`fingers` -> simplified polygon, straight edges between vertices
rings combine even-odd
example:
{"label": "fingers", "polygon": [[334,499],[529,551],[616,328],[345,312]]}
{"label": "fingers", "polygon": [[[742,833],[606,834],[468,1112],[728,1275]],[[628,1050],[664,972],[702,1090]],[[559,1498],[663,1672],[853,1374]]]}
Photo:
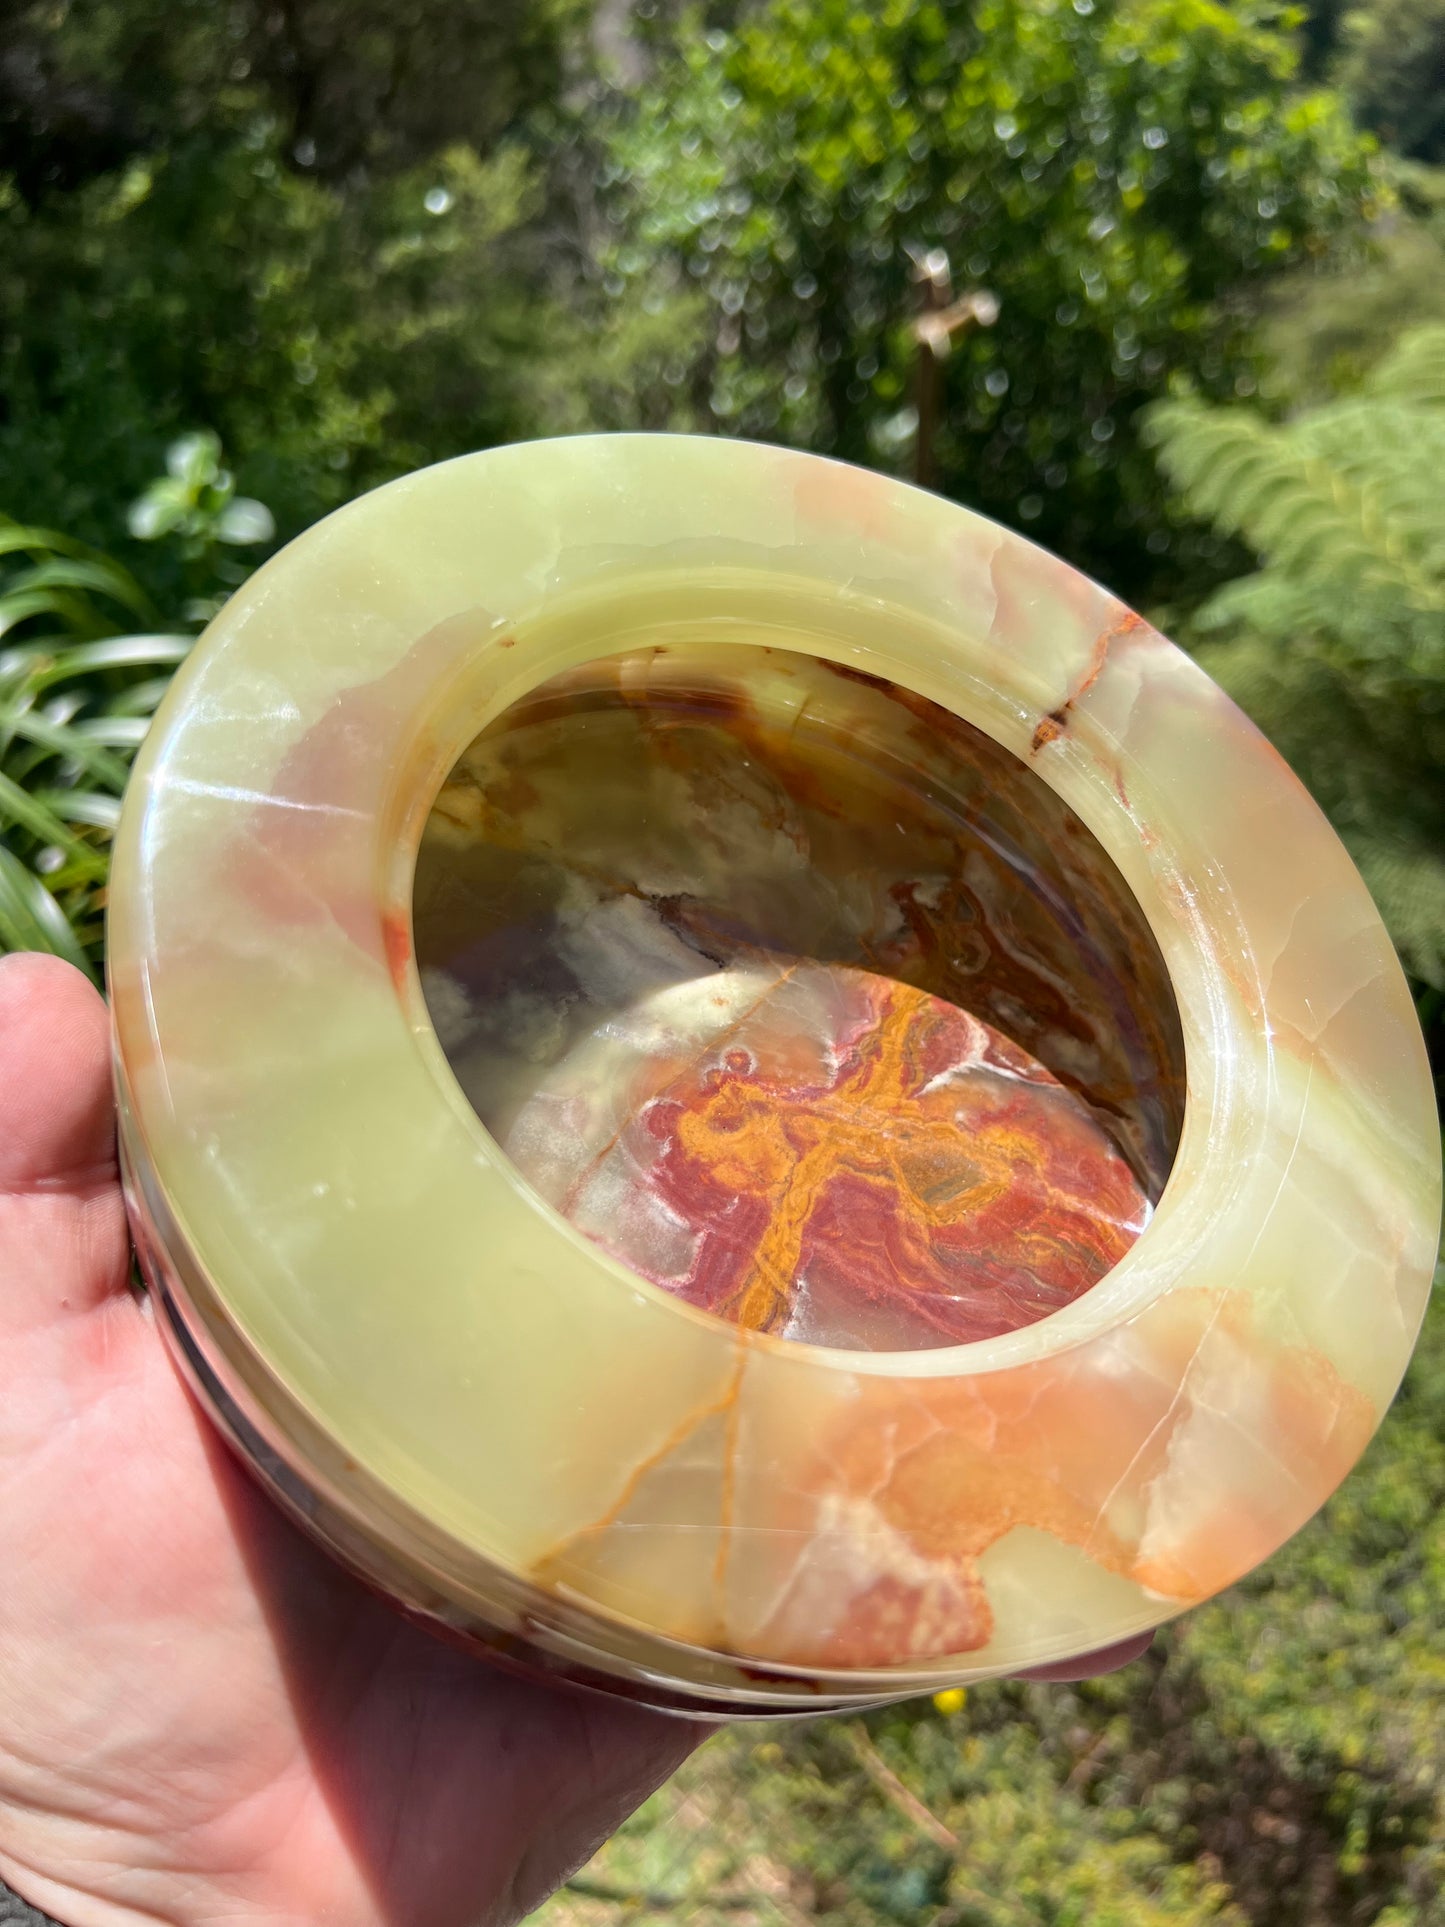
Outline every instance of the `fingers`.
{"label": "fingers", "polygon": [[1024,1671],[1017,1677],[1051,1683],[1073,1682],[1118,1670],[1141,1657],[1152,1643],[1152,1633],[1143,1633],[1108,1648],[1067,1660]]}
{"label": "fingers", "polygon": [[51,956],[25,954],[0,956],[0,1189],[54,1189],[89,1183],[113,1170],[114,1116],[110,1081],[108,1016],[103,1000],[76,968]]}
{"label": "fingers", "polygon": [[116,1169],[107,1011],[101,997],[76,969],[53,957],[27,954],[0,956],[0,1333],[11,1338],[91,1307],[125,1287],[129,1248]]}

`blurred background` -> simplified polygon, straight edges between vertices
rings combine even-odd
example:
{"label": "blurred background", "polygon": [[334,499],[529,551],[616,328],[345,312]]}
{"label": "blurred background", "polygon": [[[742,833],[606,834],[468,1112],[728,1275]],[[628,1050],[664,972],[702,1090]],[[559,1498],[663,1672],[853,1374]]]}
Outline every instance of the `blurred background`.
{"label": "blurred background", "polygon": [[[169,674],[211,611],[265,554],[345,499],[415,466],[512,439],[599,429],[677,429],[789,442],[923,481],[1061,551],[1191,647],[1296,764],[1348,843],[1392,928],[1439,1063],[1445,1020],[1445,0],[1315,0],[1301,8],[1202,0],[638,0],[10,0],[0,66],[0,948],[50,948],[99,970],[107,844],[129,760]],[[1324,1518],[1252,1580],[1186,1622],[1125,1674],[1072,1688],[997,1684],[861,1720],[726,1733],[538,1916],[551,1927],[621,1921],[931,1923],[960,1927],[1434,1927],[1445,1911],[1445,1345],[1438,1317],[1380,1440]]]}

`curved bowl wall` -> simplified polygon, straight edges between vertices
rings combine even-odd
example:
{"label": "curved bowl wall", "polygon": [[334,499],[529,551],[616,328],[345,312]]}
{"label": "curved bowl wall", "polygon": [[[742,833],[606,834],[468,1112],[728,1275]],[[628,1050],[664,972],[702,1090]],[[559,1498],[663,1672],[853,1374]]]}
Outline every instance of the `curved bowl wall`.
{"label": "curved bowl wall", "polygon": [[[710,439],[622,436],[513,446],[413,475],[338,512],[266,565],[226,606],[179,673],[138,762],[115,853],[109,944],[123,1146],[136,1236],[191,1379],[257,1474],[335,1551],[408,1608],[510,1660],[653,1702],[721,1715],[874,1702],[1071,1656],[1159,1623],[1237,1580],[1305,1523],[1363,1451],[1403,1373],[1428,1293],[1439,1219],[1438,1139],[1425,1055],[1404,980],[1371,900],[1335,835],[1277,754],[1191,661],[1100,588],[1023,540],[931,495],[818,458]],[[431,804],[467,744],[531,691],[607,656],[740,645],[769,649],[774,664],[826,662],[938,705],[1032,770],[1091,834],[1139,908],[1176,1006],[1187,1093],[1174,1164],[1142,1235],[1092,1290],[1034,1324],[973,1343],[894,1351],[832,1349],[730,1324],[632,1274],[527,1184],[465,1099],[433,1029],[412,950],[412,870]]]}

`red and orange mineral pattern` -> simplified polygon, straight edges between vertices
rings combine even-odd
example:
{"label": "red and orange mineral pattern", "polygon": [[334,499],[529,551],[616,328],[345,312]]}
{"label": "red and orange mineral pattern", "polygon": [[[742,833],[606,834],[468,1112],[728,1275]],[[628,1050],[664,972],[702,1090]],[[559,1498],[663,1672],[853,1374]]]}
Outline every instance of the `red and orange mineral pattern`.
{"label": "red and orange mineral pattern", "polygon": [[661,650],[590,665],[542,689],[477,737],[438,798],[416,867],[416,947],[441,1039],[465,1092],[524,1177],[583,1232],[637,1274],[703,1310],[759,1333],[860,1351],[943,1347],[1008,1333],[1067,1305],[1100,1281],[1139,1236],[1163,1187],[1177,1134],[1182,1058],[1164,967],[1136,904],[1084,827],[1025,765],[958,718],[855,672],[748,647],[693,657]]}
{"label": "red and orange mineral pattern", "polygon": [[[633,1069],[616,1131],[560,1191],[556,1159],[569,1134],[560,1110],[546,1117],[555,1195],[563,1211],[629,1267],[701,1308],[745,1327],[809,1342],[881,1349],[956,1344],[1013,1330],[1073,1301],[1119,1260],[1145,1225],[1150,1207],[1127,1163],[1086,1105],[1018,1046],[972,1015],[910,986],[863,970],[807,963],[787,968],[703,1047],[672,1053],[665,1039]],[[511,1139],[521,1149],[536,1138],[524,1125]],[[586,1132],[572,1140],[583,1159]]]}

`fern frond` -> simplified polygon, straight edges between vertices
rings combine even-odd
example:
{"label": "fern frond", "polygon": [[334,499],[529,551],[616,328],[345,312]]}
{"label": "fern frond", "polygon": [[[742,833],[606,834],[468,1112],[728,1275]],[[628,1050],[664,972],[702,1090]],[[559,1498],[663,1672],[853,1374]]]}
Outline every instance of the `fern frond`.
{"label": "fern frond", "polygon": [[1349,690],[1341,688],[1336,668],[1307,637],[1298,638],[1290,651],[1282,650],[1272,638],[1245,631],[1223,642],[1204,644],[1197,649],[1199,663],[1269,736],[1306,782],[1310,782],[1311,749],[1318,744],[1326,757],[1331,756],[1342,736],[1359,736]]}
{"label": "fern frond", "polygon": [[1276,572],[1264,570],[1224,585],[1199,609],[1193,620],[1193,630],[1201,639],[1246,630],[1259,637],[1287,644],[1319,632],[1322,616],[1328,614],[1332,598],[1313,584],[1303,584]]}
{"label": "fern frond", "polygon": [[1404,964],[1411,974],[1438,990],[1445,990],[1445,854],[1438,846],[1346,829],[1342,836],[1379,909]]}
{"label": "fern frond", "polygon": [[1268,569],[1226,585],[1201,607],[1184,634],[1203,648],[1245,634],[1279,654],[1322,648],[1331,651],[1347,669],[1352,689],[1379,694],[1388,688],[1404,697],[1422,681],[1445,695],[1445,620],[1439,613],[1414,610],[1388,595],[1351,590],[1348,586],[1299,581]]}
{"label": "fern frond", "polygon": [[1272,739],[1324,808],[1362,871],[1408,970],[1427,983],[1445,989],[1445,783],[1445,679],[1434,677],[1373,676],[1343,647],[1303,634],[1283,649],[1277,640],[1246,632],[1198,648],[1199,661]]}
{"label": "fern frond", "polygon": [[1192,510],[1226,533],[1241,535],[1272,569],[1297,577],[1402,598],[1412,607],[1445,612],[1445,586],[1414,552],[1407,533],[1392,520],[1383,496],[1373,480],[1356,480],[1332,462],[1302,446],[1289,429],[1276,427],[1245,410],[1212,408],[1178,400],[1154,410],[1151,430],[1161,446],[1161,462]]}
{"label": "fern frond", "polygon": [[1291,426],[1291,441],[1307,455],[1322,460],[1354,486],[1380,516],[1382,545],[1396,550],[1403,565],[1418,565],[1438,584],[1445,576],[1445,408],[1426,409],[1403,402],[1359,397],[1319,409]]}
{"label": "fern frond", "polygon": [[1163,465],[1189,506],[1224,532],[1242,535],[1261,558],[1261,569],[1215,593],[1193,622],[1200,661],[1269,735],[1329,815],[1369,885],[1407,969],[1420,981],[1445,993],[1445,446],[1445,326],[1430,326],[1408,336],[1358,395],[1277,425],[1245,411],[1177,401],[1154,410],[1150,425]]}
{"label": "fern frond", "polygon": [[1367,393],[1383,401],[1391,401],[1422,410],[1445,410],[1445,325],[1435,324],[1411,330],[1374,369],[1366,384]]}

